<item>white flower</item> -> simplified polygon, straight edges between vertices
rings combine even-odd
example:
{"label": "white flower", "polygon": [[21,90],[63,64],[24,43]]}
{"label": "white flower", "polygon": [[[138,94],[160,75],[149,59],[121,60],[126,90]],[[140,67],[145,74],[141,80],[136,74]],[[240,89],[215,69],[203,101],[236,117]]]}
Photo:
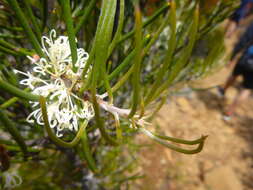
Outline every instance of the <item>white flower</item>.
{"label": "white flower", "polygon": [[[75,95],[73,91],[78,84],[78,82],[81,77],[82,72],[89,55],[84,49],[80,48],[77,51],[77,61],[73,66],[68,37],[66,36],[61,36],[57,37],[55,30],[51,30],[49,38],[43,35],[42,40],[42,49],[47,57],[45,58],[36,58],[28,57],[35,66],[33,68],[31,73],[29,72],[25,73],[17,70],[14,71],[28,77],[20,81],[20,84],[28,86],[33,94],[41,95],[47,98],[47,107],[49,123],[51,128],[54,128],[58,137],[62,137],[62,132],[65,128],[71,131],[77,131],[79,120],[82,119],[90,120],[94,115],[94,111],[91,103],[82,99]],[[28,122],[34,122],[33,117],[39,125],[43,125],[42,113],[37,102],[31,102],[33,107],[39,107],[26,118]],[[74,66],[78,69],[75,73],[73,70]]]}
{"label": "white flower", "polygon": [[17,173],[11,172],[13,173],[6,172],[3,174],[4,178],[4,190],[5,188],[8,189],[10,188],[11,189],[16,187],[20,185],[21,185],[22,181],[22,179]]}

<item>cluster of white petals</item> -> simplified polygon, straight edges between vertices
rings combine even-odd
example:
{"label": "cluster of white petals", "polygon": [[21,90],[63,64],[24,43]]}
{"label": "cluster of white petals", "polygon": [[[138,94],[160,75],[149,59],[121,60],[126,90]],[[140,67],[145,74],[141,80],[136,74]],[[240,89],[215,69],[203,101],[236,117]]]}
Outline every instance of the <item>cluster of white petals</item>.
{"label": "cluster of white petals", "polygon": [[[40,95],[47,98],[47,108],[50,127],[55,129],[57,137],[61,137],[64,129],[77,131],[78,127],[79,119],[83,119],[90,120],[94,115],[94,111],[91,103],[80,98],[73,93],[73,89],[80,86],[79,81],[89,55],[84,49],[80,48],[77,49],[77,53],[78,57],[76,63],[73,65],[68,37],[66,36],[56,36],[56,30],[51,30],[49,38],[43,35],[42,40],[42,49],[47,57],[45,58],[28,57],[34,66],[31,72],[26,73],[16,70],[14,71],[28,77],[20,81],[20,84],[28,86],[33,94]],[[36,120],[38,124],[44,125],[39,102],[31,102],[36,109],[28,116],[27,121],[32,122]],[[73,66],[77,67],[77,71],[73,71]]]}

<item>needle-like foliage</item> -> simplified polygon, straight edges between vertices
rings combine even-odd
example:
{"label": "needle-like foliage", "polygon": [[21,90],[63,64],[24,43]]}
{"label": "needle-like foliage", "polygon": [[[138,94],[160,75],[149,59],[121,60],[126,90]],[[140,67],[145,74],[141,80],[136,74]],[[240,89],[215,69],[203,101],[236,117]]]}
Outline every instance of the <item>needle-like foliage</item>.
{"label": "needle-like foliage", "polygon": [[[230,15],[237,5],[235,0],[220,0],[214,5],[204,1],[194,0],[147,1],[129,0],[60,0],[56,1],[42,0],[1,0],[0,6],[0,170],[7,172],[18,166],[23,180],[23,187],[39,185],[42,189],[99,189],[99,185],[111,189],[119,189],[123,185],[142,176],[133,170],[136,150],[141,146],[133,143],[134,136],[141,132],[152,140],[180,153],[193,154],[201,152],[207,135],[194,140],[185,140],[153,133],[150,121],[166,101],[167,97],[177,84],[184,84],[210,73],[218,66],[218,61],[223,49],[223,34],[217,26]],[[21,178],[15,174],[5,174],[0,172],[0,181],[3,187],[10,178],[14,187],[21,184]],[[29,169],[34,165],[37,167],[36,172]],[[184,144],[183,148],[177,144]]]}

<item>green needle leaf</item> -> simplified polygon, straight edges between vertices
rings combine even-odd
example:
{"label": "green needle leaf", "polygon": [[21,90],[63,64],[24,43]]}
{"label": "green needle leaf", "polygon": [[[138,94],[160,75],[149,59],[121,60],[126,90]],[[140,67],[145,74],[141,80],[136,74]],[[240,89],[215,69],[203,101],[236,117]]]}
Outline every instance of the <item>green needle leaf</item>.
{"label": "green needle leaf", "polygon": [[6,90],[8,92],[14,95],[15,96],[20,97],[20,98],[32,101],[38,101],[40,96],[36,95],[26,92],[25,91],[18,88],[1,79],[0,80],[0,89]]}

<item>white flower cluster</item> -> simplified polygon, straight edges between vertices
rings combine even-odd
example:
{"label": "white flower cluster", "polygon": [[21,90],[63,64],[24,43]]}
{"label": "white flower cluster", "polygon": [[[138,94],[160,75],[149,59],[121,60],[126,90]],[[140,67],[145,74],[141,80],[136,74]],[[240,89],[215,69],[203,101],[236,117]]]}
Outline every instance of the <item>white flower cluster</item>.
{"label": "white flower cluster", "polygon": [[[48,58],[28,57],[35,66],[33,67],[33,71],[25,73],[17,70],[14,71],[28,77],[20,81],[20,84],[28,86],[33,94],[39,95],[47,97],[47,107],[49,123],[51,128],[55,128],[56,134],[58,137],[62,137],[62,131],[66,129],[78,131],[78,123],[79,119],[83,119],[90,120],[94,115],[94,111],[91,103],[80,98],[73,93],[73,89],[80,87],[79,80],[81,78],[81,74],[85,65],[89,55],[84,49],[80,48],[77,51],[78,58],[74,66],[78,69],[75,73],[73,70],[73,66],[69,41],[67,36],[56,36],[56,30],[51,30],[49,38],[44,36],[42,38],[42,50]],[[41,110],[39,107],[29,115],[27,119],[28,122],[33,122],[33,118],[35,118],[38,124],[44,125]],[[32,102],[34,107],[38,107],[40,102]]]}

